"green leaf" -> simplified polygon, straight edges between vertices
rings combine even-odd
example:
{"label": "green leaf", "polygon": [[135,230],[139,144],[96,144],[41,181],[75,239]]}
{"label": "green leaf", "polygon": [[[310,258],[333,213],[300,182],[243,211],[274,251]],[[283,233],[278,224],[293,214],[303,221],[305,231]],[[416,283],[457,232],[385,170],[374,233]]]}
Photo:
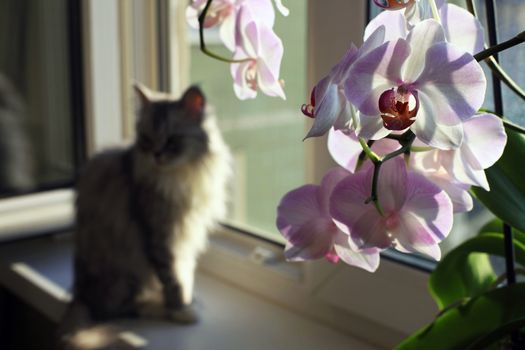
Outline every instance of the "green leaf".
{"label": "green leaf", "polygon": [[[489,255],[493,255],[504,256],[504,237],[502,233],[490,232],[470,239],[449,252],[437,266],[430,276],[429,285],[430,292],[441,311],[448,306],[459,301],[476,296],[484,292],[494,283],[497,278],[489,262]],[[516,235],[513,240],[515,247],[516,260],[523,265],[525,262],[525,242],[524,237]]]}
{"label": "green leaf", "polygon": [[522,168],[522,160],[525,159],[525,137],[518,133],[506,128],[508,138],[504,153],[495,165],[485,171],[491,189],[490,193],[479,187],[472,187],[472,191],[481,202],[497,216],[501,219],[520,230],[525,232],[525,183]]}
{"label": "green leaf", "polygon": [[525,303],[521,302],[525,293],[525,284],[521,283],[496,289],[474,298],[462,305],[453,308],[445,312],[428,326],[421,329],[398,345],[397,350],[423,349],[428,350],[443,350],[467,349],[474,343],[490,335],[490,341],[496,340],[508,333],[510,329],[516,329],[525,325]]}

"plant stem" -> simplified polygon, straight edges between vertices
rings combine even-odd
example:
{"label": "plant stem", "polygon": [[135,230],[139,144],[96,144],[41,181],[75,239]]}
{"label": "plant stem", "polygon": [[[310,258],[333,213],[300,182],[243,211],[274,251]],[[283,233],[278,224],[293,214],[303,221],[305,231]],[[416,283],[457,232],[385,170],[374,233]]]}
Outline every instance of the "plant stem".
{"label": "plant stem", "polygon": [[500,52],[515,46],[524,42],[525,42],[525,31],[515,36],[515,37],[496,45],[490,47],[474,55],[474,57],[477,61],[481,61],[486,59]]}
{"label": "plant stem", "polygon": [[384,216],[384,212],[379,203],[377,189],[381,165],[385,162],[399,155],[409,153],[412,144],[416,136],[411,130],[408,130],[401,135],[395,135],[395,139],[400,142],[401,148],[385,155],[386,156],[381,157],[371,150],[369,146],[363,138],[358,138],[364,153],[368,156],[373,163],[374,169],[372,183],[371,195],[365,202],[365,204],[372,202],[381,216]]}
{"label": "plant stem", "polygon": [[435,0],[429,0],[430,5],[431,7],[433,18],[440,23],[441,23],[441,21],[439,13]]}
{"label": "plant stem", "polygon": [[374,169],[372,183],[371,195],[365,202],[365,204],[372,202],[381,216],[385,215],[383,210],[379,202],[378,197],[377,191],[379,175],[380,173],[380,169],[383,162],[381,161],[376,161],[378,162],[374,162]]}
{"label": "plant stem", "polygon": [[372,162],[379,162],[381,161],[381,157],[379,156],[374,152],[371,149],[367,143],[364,138],[359,138],[359,141],[362,148],[365,154],[370,158]]}
{"label": "plant stem", "polygon": [[199,26],[200,50],[205,54],[220,61],[228,63],[240,63],[249,61],[254,59],[250,58],[238,59],[236,60],[227,58],[219,55],[207,49],[204,38],[204,22],[208,11],[213,0],[208,0],[203,10],[200,14],[198,18]]}

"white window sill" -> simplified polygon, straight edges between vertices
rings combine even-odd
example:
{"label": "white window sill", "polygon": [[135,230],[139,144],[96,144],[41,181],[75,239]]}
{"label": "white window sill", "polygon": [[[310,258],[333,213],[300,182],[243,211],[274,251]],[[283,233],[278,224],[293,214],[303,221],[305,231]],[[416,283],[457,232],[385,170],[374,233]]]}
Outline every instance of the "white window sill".
{"label": "white window sill", "polygon": [[[218,278],[201,271],[196,278],[196,301],[202,320],[195,326],[179,326],[168,322],[147,320],[127,320],[118,323],[124,330],[131,332],[134,339],[146,343],[146,349],[161,349],[174,348],[182,350],[204,349],[227,350],[244,349],[256,350],[278,349],[355,349],[372,350],[377,348],[286,309],[236,287]],[[70,297],[67,291],[71,284],[71,241],[67,238],[48,237],[1,245],[0,250],[0,283],[55,322],[59,320]]]}

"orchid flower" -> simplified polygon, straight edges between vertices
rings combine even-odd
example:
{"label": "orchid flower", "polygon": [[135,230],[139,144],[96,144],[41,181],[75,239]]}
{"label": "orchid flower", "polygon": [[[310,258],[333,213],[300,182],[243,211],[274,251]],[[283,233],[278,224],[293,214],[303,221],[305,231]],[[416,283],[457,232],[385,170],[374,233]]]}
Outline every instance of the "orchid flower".
{"label": "orchid flower", "polygon": [[[439,1],[437,4],[439,14],[445,35],[447,41],[472,55],[482,50],[484,45],[484,37],[483,28],[480,22],[468,11],[456,5]],[[364,39],[366,40],[378,27],[385,27],[385,41],[395,40],[399,38],[406,38],[410,30],[418,23],[425,19],[431,18],[431,11],[427,9],[429,6],[427,1],[413,2],[415,3],[405,11],[405,15],[399,11],[384,11],[371,20],[365,29]],[[417,17],[413,13],[408,21],[406,17],[409,11],[417,13]]]}
{"label": "orchid flower", "polygon": [[[312,91],[311,96],[311,104],[302,106],[302,113],[314,119],[312,127],[305,138],[314,137],[323,135],[333,126],[337,129],[342,129],[346,127],[355,113],[352,106],[348,101],[344,94],[344,83],[346,79],[348,70],[355,61],[361,56],[369,52],[380,45],[384,42],[385,34],[384,28],[377,28],[367,39],[359,49],[353,43],[343,57],[332,69],[328,75],[319,81]],[[385,132],[381,137],[386,135]]]}
{"label": "orchid flower", "polygon": [[[214,0],[211,4],[206,16],[204,23],[204,28],[208,28],[220,26],[219,34],[221,39],[224,44],[230,51],[234,51],[236,46],[235,34],[235,30],[237,18],[237,14],[242,5],[250,6],[258,15],[257,20],[263,22],[271,28],[273,27],[275,19],[275,14],[273,9],[271,0]],[[186,8],[186,14],[187,22],[194,28],[199,28],[198,17],[205,6],[208,0],[195,0]],[[281,0],[274,0],[276,9],[284,16],[289,16],[289,10],[282,4]]]}
{"label": "orchid flower", "polygon": [[425,254],[437,260],[442,256],[438,243],[446,237],[452,228],[452,204],[450,199],[444,191],[421,175],[417,173],[408,171],[402,158],[395,158],[383,164],[378,183],[378,188],[381,194],[379,201],[384,212],[382,216],[371,203],[365,204],[370,195],[370,189],[372,185],[372,167],[365,171],[360,171],[341,180],[334,189],[330,201],[330,213],[339,228],[350,236],[351,246],[361,250],[373,248],[384,249],[392,247],[403,252],[417,252]]}
{"label": "orchid flower", "polygon": [[[453,204],[453,212],[458,213],[470,211],[473,207],[473,201],[469,192],[470,184],[461,182],[453,178],[436,159],[438,150],[434,151],[431,150],[422,152],[414,152],[410,153],[409,169],[414,171],[424,176],[429,180],[445,191],[450,198]],[[362,151],[356,133],[351,130],[337,130],[331,129],[328,135],[328,150],[335,162],[344,168],[352,172],[356,171],[356,167],[358,163],[358,158]],[[383,156],[400,148],[399,142],[391,139],[384,138],[374,142],[371,148],[378,155]],[[414,146],[425,145],[421,142],[415,141]],[[497,137],[497,134],[490,137]]]}
{"label": "orchid flower", "polygon": [[288,240],[285,250],[285,255],[288,260],[297,261],[325,258],[333,263],[342,260],[347,264],[359,267],[371,272],[375,271],[379,264],[379,250],[373,247],[359,251],[354,250],[350,247],[348,234],[343,233],[335,224],[329,213],[329,203],[334,187],[343,179],[349,175],[348,171],[339,168],[329,171],[324,177],[320,185],[305,185],[289,192],[282,199],[277,210],[277,226],[282,235]]}
{"label": "orchid flower", "polygon": [[234,90],[237,96],[240,100],[256,98],[258,88],[265,94],[271,96],[278,96],[286,100],[279,76],[280,66],[283,54],[283,48],[282,41],[264,21],[262,22],[256,20],[254,14],[254,7],[246,1],[241,7],[238,13],[237,34],[236,48],[234,52],[234,59],[246,59],[246,61],[239,63],[235,63],[231,65],[231,73],[234,80]]}
{"label": "orchid flower", "polygon": [[390,130],[403,130],[409,128],[426,144],[441,149],[453,149],[459,147],[463,139],[462,122],[473,116],[484,100],[486,81],[481,67],[471,55],[446,42],[444,32],[440,23],[428,18],[416,25],[408,34],[406,39],[400,38],[383,44],[360,57],[351,67],[345,83],[345,94],[364,116],[382,117],[384,127]]}
{"label": "orchid flower", "polygon": [[[217,26],[220,26],[219,35],[221,40],[227,48],[232,52],[235,48],[235,25],[236,13],[238,9],[239,0],[214,0],[211,4],[203,24],[204,28],[209,28]],[[198,17],[200,13],[206,5],[207,0],[194,0],[186,9],[186,14],[187,22],[194,28],[199,28]]]}
{"label": "orchid flower", "polygon": [[[463,123],[464,137],[463,142],[459,148],[454,150],[437,150],[430,152],[426,157],[432,157],[436,163],[441,164],[451,178],[461,183],[483,187],[485,190],[489,191],[489,185],[486,178],[484,170],[493,165],[501,156],[505,147],[507,138],[504,128],[502,120],[496,116],[488,113],[479,114]],[[426,168],[430,166],[430,161],[427,160]]]}

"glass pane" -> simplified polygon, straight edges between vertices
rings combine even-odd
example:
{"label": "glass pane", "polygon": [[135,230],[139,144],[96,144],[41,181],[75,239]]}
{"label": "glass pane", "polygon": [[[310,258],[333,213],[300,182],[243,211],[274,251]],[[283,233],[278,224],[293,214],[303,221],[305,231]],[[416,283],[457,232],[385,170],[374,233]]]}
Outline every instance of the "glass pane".
{"label": "glass pane", "polygon": [[[194,30],[191,34],[191,63],[190,78],[192,83],[199,84],[207,95],[209,103],[214,105],[221,129],[234,155],[235,161],[235,177],[230,214],[232,223],[247,227],[275,239],[282,239],[275,227],[275,219],[276,207],[281,197],[288,191],[305,183],[304,149],[296,143],[305,136],[304,121],[300,108],[307,95],[306,84],[306,1],[291,1],[287,3],[291,14],[285,18],[277,13],[274,31],[283,39],[285,49],[281,69],[281,78],[285,80],[286,101],[268,97],[259,92],[255,100],[240,101],[235,97],[229,65],[206,56],[200,52],[198,38]],[[229,53],[223,49],[213,30],[206,30],[205,34],[207,46],[215,52],[219,52],[228,57]]]}
{"label": "glass pane", "polygon": [[67,8],[67,0],[36,1],[28,0],[1,0],[0,5],[0,197],[71,183],[74,169],[73,158],[73,148],[69,66]]}

